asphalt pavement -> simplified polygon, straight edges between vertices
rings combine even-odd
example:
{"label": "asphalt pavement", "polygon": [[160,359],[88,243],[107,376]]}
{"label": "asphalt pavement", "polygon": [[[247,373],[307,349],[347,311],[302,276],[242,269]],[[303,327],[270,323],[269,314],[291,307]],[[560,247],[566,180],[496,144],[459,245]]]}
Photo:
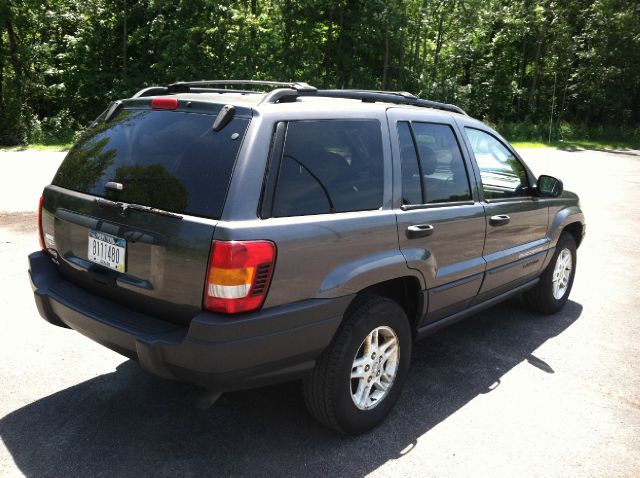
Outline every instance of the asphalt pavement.
{"label": "asphalt pavement", "polygon": [[578,251],[577,275],[569,302],[560,313],[549,317],[530,312],[516,300],[503,303],[416,344],[413,365],[401,399],[387,420],[371,433],[353,439],[322,428],[306,412],[298,382],[223,395],[212,407],[209,393],[194,386],[164,381],[148,375],[135,363],[73,332],[49,325],[39,318],[28,282],[26,255],[38,248],[35,211],[43,185],[49,182],[64,154],[51,152],[0,153],[0,162],[5,180],[0,191],[0,476],[326,476],[565,477],[570,476],[635,477],[640,474],[640,198],[640,151],[562,151],[543,149],[521,151],[536,174],[548,173],[563,179],[566,188],[578,192],[587,220],[587,237]]}

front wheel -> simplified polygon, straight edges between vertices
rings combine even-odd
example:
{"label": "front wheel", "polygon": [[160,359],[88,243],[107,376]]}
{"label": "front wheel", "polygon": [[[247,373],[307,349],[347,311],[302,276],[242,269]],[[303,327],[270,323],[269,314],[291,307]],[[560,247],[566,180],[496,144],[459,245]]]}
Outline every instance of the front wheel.
{"label": "front wheel", "polygon": [[575,240],[570,233],[563,232],[558,241],[555,252],[549,264],[540,277],[538,284],[532,289],[524,293],[525,302],[533,309],[546,314],[552,314],[558,312],[564,305],[568,299],[574,280],[577,261],[576,245]]}
{"label": "front wheel", "polygon": [[386,417],[398,398],[409,368],[412,344],[412,338],[408,320],[404,310],[395,302],[387,298],[372,296],[359,301],[347,314],[341,328],[332,343],[319,359],[315,369],[303,382],[305,401],[311,414],[326,426],[348,434],[362,433],[374,427]]}

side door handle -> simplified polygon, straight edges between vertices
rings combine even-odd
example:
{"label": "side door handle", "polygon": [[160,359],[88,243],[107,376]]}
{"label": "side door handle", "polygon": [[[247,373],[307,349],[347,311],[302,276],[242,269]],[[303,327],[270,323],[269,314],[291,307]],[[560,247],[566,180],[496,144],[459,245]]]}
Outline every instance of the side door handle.
{"label": "side door handle", "polygon": [[489,222],[491,226],[500,226],[508,224],[510,221],[510,217],[507,215],[495,215],[491,217],[490,218]]}
{"label": "side door handle", "polygon": [[433,234],[434,230],[434,226],[430,224],[420,224],[418,225],[413,225],[408,227],[406,231],[407,238],[411,239],[429,236]]}

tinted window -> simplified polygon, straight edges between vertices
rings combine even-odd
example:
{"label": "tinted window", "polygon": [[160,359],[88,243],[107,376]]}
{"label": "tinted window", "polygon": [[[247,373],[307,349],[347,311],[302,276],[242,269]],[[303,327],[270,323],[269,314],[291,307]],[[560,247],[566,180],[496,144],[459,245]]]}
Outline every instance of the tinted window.
{"label": "tinted window", "polygon": [[398,122],[398,134],[402,166],[402,204],[423,204],[421,177],[418,160],[409,124],[405,122]]}
{"label": "tinted window", "polygon": [[[403,204],[435,203],[463,201],[471,199],[470,189],[467,172],[461,152],[453,131],[449,125],[425,123],[412,123],[413,138],[411,138],[409,123],[398,123],[401,152],[403,187]],[[421,178],[422,195],[418,194],[419,183],[417,178]],[[417,157],[415,147],[417,147]]]}
{"label": "tinted window", "polygon": [[[214,132],[212,126],[216,116],[168,111],[138,110],[124,110],[108,123],[102,121],[87,132],[68,154],[53,180],[53,184],[69,189],[126,202],[147,205],[175,212],[214,218],[220,217],[233,167],[241,141],[248,124],[248,119],[235,117],[222,131]],[[124,187],[120,192],[105,191],[104,185],[110,181],[122,183]],[[230,139],[235,132],[241,136],[235,140]]]}
{"label": "tinted window", "polygon": [[374,120],[323,120],[319,121],[296,121],[288,124],[283,154],[274,198],[272,215],[276,217],[378,209],[382,204],[383,178],[382,146],[380,124]]}
{"label": "tinted window", "polygon": [[472,128],[464,128],[471,145],[480,171],[483,190],[485,198],[489,199],[513,197],[528,196],[529,192],[527,173],[524,167],[516,157],[499,141],[488,133]]}

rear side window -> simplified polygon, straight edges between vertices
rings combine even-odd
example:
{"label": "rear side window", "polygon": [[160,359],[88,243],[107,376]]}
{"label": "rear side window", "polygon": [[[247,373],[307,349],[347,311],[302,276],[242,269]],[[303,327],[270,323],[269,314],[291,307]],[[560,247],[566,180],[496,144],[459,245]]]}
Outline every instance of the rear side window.
{"label": "rear side window", "polygon": [[319,120],[289,122],[273,201],[272,216],[279,217],[379,209],[382,205],[383,183],[383,161],[380,123],[376,120]]}
{"label": "rear side window", "polygon": [[[54,178],[53,184],[68,189],[125,202],[146,205],[175,212],[218,219],[221,215],[232,171],[242,138],[250,120],[236,116],[225,128],[218,132],[211,130],[216,115],[187,113],[176,111],[137,110],[124,110],[109,122],[100,122],[86,133],[67,155]],[[105,190],[105,183],[113,181],[123,184],[123,190],[118,192]]]}
{"label": "rear side window", "polygon": [[428,204],[471,200],[470,186],[466,167],[457,141],[454,133],[450,126],[443,124],[412,122],[414,123],[398,122],[398,129],[402,167],[403,193],[402,191],[403,204]]}

